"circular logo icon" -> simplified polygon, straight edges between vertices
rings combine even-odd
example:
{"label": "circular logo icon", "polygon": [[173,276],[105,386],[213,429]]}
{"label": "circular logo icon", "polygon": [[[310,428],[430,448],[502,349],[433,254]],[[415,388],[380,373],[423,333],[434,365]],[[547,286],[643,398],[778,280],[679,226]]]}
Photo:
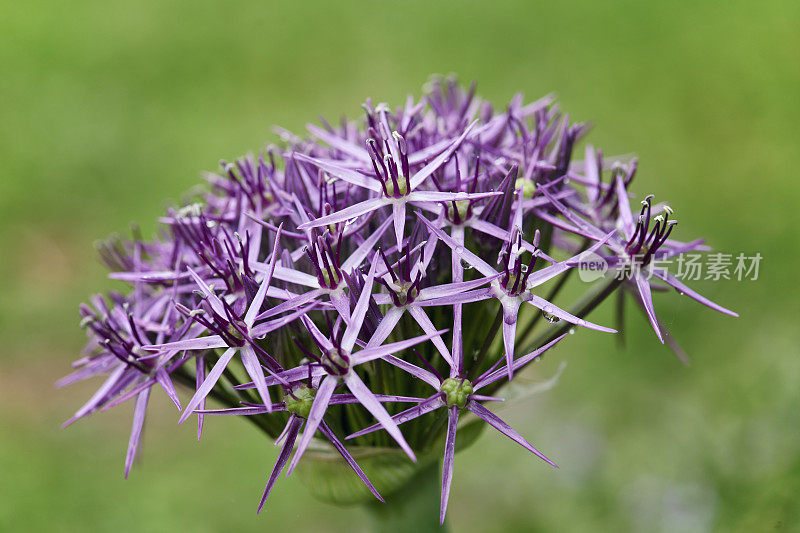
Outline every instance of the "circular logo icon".
{"label": "circular logo icon", "polygon": [[603,277],[608,270],[608,264],[604,258],[593,252],[586,251],[578,255],[574,263],[578,270],[579,279],[584,282],[593,282]]}

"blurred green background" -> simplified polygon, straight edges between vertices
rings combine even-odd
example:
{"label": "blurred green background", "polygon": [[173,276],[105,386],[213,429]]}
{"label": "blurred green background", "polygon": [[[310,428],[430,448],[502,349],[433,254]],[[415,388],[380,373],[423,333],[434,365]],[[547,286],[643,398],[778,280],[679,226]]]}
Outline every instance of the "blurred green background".
{"label": "blurred green background", "polygon": [[[659,344],[640,315],[628,317],[632,333],[623,350],[608,335],[578,335],[524,379],[547,379],[562,359],[569,363],[557,388],[506,411],[510,421],[562,467],[555,471],[491,433],[458,457],[449,515],[454,531],[560,530],[705,531],[798,530],[800,521],[800,309],[797,280],[800,119],[800,3],[793,1],[594,2],[416,1],[265,2],[28,0],[0,2],[0,351],[0,531],[222,531],[229,530],[364,531],[364,511],[317,504],[297,479],[282,479],[261,517],[254,510],[277,450],[238,420],[210,419],[203,442],[196,443],[190,426],[175,427],[177,413],[160,397],[151,411],[141,461],[127,482],[121,477],[132,406],[91,418],[63,431],[58,427],[98,385],[94,382],[56,391],[52,383],[64,374],[83,343],[76,306],[91,293],[113,287],[94,258],[92,242],[137,221],[150,233],[161,210],[199,180],[200,172],[276,139],[272,124],[298,131],[321,115],[358,117],[364,97],[396,103],[420,89],[430,73],[457,72],[464,81],[478,80],[480,93],[501,107],[518,90],[531,100],[554,90],[573,119],[594,122],[590,140],[609,154],[635,152],[642,162],[634,191],[670,200],[680,220],[678,239],[705,236],[718,251],[764,255],[758,281],[695,282],[702,293],[742,314],[738,320],[719,315],[673,293],[657,296],[656,308],[692,357],[692,366],[683,367]],[[605,308],[593,317],[608,320]]]}

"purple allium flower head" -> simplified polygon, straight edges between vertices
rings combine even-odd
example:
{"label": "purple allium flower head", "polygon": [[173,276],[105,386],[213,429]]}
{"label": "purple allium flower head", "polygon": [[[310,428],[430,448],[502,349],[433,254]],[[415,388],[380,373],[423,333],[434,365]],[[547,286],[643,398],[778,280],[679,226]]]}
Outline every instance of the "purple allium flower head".
{"label": "purple allium flower head", "polygon": [[[309,127],[309,138],[282,132],[283,145],[222,165],[190,203],[166,212],[163,231],[152,240],[109,241],[98,249],[113,278],[129,285],[128,292],[94,297],[79,309],[89,340],[74,372],[59,384],[106,375],[98,390],[67,423],[132,400],[134,420],[124,467],[127,476],[135,459],[152,387],[161,388],[181,412],[179,423],[196,416],[199,439],[207,415],[235,415],[251,422],[282,447],[257,508],[260,512],[282,470],[291,475],[311,445],[330,448],[362,480],[365,492],[383,501],[396,487],[381,488],[369,480],[352,450],[401,451],[411,460],[443,454],[440,520],[444,521],[452,481],[458,424],[468,417],[492,427],[550,464],[554,464],[489,408],[516,373],[564,342],[574,325],[584,335],[617,330],[588,321],[585,316],[616,290],[634,294],[660,340],[664,329],[654,312],[651,277],[722,313],[736,315],[687,288],[674,274],[651,269],[653,262],[685,252],[706,250],[702,240],[675,242],[672,210],[646,197],[637,218],[630,212],[630,189],[638,162],[606,157],[593,147],[578,148],[588,129],[562,115],[550,96],[526,105],[519,94],[499,111],[451,78],[434,78],[419,101],[410,98],[398,108],[366,101],[364,119]],[[574,307],[563,300],[562,288],[587,252],[601,257],[611,268],[631,274],[622,281],[607,275],[582,286],[588,296]],[[175,385],[187,389],[192,396],[183,408]],[[210,400],[222,407],[206,408]]]}

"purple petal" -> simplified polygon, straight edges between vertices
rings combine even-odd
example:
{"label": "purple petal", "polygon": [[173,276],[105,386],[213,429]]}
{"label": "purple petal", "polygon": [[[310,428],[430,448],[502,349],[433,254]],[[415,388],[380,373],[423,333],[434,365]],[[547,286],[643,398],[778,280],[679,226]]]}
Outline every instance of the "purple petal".
{"label": "purple petal", "polygon": [[381,185],[375,179],[371,179],[361,173],[324,160],[313,158],[297,152],[294,156],[299,160],[310,163],[334,177],[351,184],[368,189],[375,192],[381,192]]}
{"label": "purple petal", "polygon": [[[382,402],[405,402],[418,403],[424,401],[424,398],[413,397],[393,395],[389,395],[375,394],[375,397]],[[330,402],[331,405],[359,403],[359,401],[353,394],[334,394]]]}
{"label": "purple petal", "polygon": [[145,417],[146,410],[151,389],[148,387],[139,393],[135,406],[131,435],[130,435],[125,464],[125,479],[129,476],[130,471],[137,452]]}
{"label": "purple petal", "polygon": [[653,274],[661,279],[676,289],[679,293],[684,294],[704,305],[719,312],[735,317],[739,316],[738,314],[719,305],[697,293],[681,282],[672,274],[659,271],[659,269],[654,269]]}
{"label": "purple petal", "polygon": [[147,272],[113,272],[108,274],[108,278],[116,280],[125,281],[130,283],[141,282],[152,282],[169,281],[186,278],[190,275],[187,273],[178,273],[171,271],[149,271]]}
{"label": "purple petal", "polygon": [[251,338],[261,338],[271,332],[281,328],[295,320],[302,317],[316,305],[312,304],[283,317],[254,326],[250,331]]}
{"label": "purple petal", "polygon": [[[396,424],[399,425],[433,411],[445,405],[442,394],[437,392],[436,394],[414,406],[392,417]],[[346,440],[352,439],[382,429],[382,425],[378,423],[347,436]]]}
{"label": "purple petal", "polygon": [[432,373],[413,364],[392,355],[387,355],[382,358],[382,360],[395,366],[411,374],[417,378],[427,383],[438,390],[441,382],[439,378]]}
{"label": "purple petal", "polygon": [[155,375],[156,380],[167,395],[180,412],[182,409],[181,404],[176,392],[175,388],[169,376],[164,368],[160,368],[156,370]]}
{"label": "purple petal", "polygon": [[467,402],[467,409],[515,442],[519,444],[545,461],[552,466],[557,467],[557,465],[541,453],[517,432],[493,413],[480,404],[474,401]]}
{"label": "purple petal", "polygon": [[446,202],[468,200],[477,200],[502,195],[503,191],[496,191],[477,193],[451,192],[429,191],[413,191],[407,195],[407,201],[420,202]]}
{"label": "purple petal", "polygon": [[372,493],[379,501],[384,502],[384,500],[377,490],[369,480],[366,475],[349,452],[345,448],[341,441],[337,438],[333,432],[323,421],[320,426],[320,431],[326,436],[348,464]]}
{"label": "purple petal", "polygon": [[[560,336],[534,351],[514,361],[514,371],[518,370],[538,357],[567,336],[569,334],[564,334]],[[499,369],[487,371],[473,382],[475,392],[485,386],[494,382],[507,375],[507,371],[504,367]]]}
{"label": "purple petal", "polygon": [[408,309],[409,314],[413,317],[426,334],[431,335],[431,340],[445,361],[451,366],[454,364],[448,349],[447,348],[430,319],[422,308],[414,306],[410,306]]}
{"label": "purple petal", "polygon": [[641,272],[636,272],[633,276],[635,281],[639,297],[654,330],[659,340],[663,344],[664,340],[660,330],[657,317],[656,318],[649,282]]}
{"label": "purple petal", "polygon": [[243,365],[248,374],[253,381],[258,392],[268,411],[271,409],[272,402],[266,382],[263,369],[254,350],[249,344],[245,344],[240,351]]}
{"label": "purple petal", "polygon": [[426,300],[456,295],[479,287],[497,278],[499,274],[494,276],[481,278],[471,281],[456,283],[449,283],[425,288],[419,291],[418,300]]}
{"label": "purple petal", "polygon": [[350,319],[350,303],[349,296],[343,291],[340,290],[330,293],[331,302],[339,314],[346,323],[349,323]]}
{"label": "purple petal", "polygon": [[359,267],[364,260],[378,242],[390,225],[391,220],[387,217],[358,247],[341,265],[341,270],[345,272],[349,272],[353,269]]}
{"label": "purple petal", "polygon": [[454,465],[455,441],[459,412],[457,406],[449,407],[448,414],[448,427],[446,437],[444,454],[442,472],[442,482],[440,506],[440,524],[443,525],[444,523],[451,485]]}
{"label": "purple petal", "polygon": [[184,350],[204,350],[227,347],[227,343],[218,335],[210,335],[210,336],[188,339],[172,342],[156,345],[151,345],[143,346],[144,350],[159,352],[169,350],[181,351]]}
{"label": "purple petal", "polygon": [[402,247],[406,214],[406,202],[397,202],[392,204],[392,209],[394,228],[396,236],[396,240],[398,249]]}
{"label": "purple petal", "polygon": [[189,273],[204,294],[207,298],[209,303],[215,312],[221,316],[226,316],[223,304],[213,291],[213,290],[191,267],[186,267]]}
{"label": "purple petal", "polygon": [[412,450],[405,440],[397,425],[385,409],[361,380],[353,371],[343,378],[345,383],[352,393],[358,398],[360,402],[378,421],[383,427],[395,440],[412,461],[416,462],[416,458]]}
{"label": "purple petal", "polygon": [[418,186],[449,159],[453,153],[461,144],[466,138],[472,130],[477,122],[477,119],[470,124],[460,136],[456,139],[440,154],[433,160],[413,175],[410,179],[411,191],[416,190]]}
{"label": "purple petal", "polygon": [[309,444],[321,422],[326,411],[331,397],[338,382],[338,378],[331,376],[327,376],[320,385],[315,396],[300,442],[290,464],[287,472],[287,476],[292,473]]}
{"label": "purple petal", "polygon": [[[265,382],[267,386],[272,386],[280,384],[291,383],[307,379],[309,375],[308,365],[303,365],[279,373],[274,376],[265,376]],[[320,366],[312,366],[310,373],[312,377],[318,377],[326,374],[324,369]],[[256,387],[252,382],[233,386],[235,390],[240,390],[252,389]]]}
{"label": "purple petal", "polygon": [[384,341],[392,332],[394,328],[404,313],[404,309],[392,306],[386,313],[368,342],[365,348],[372,348],[381,345]]}
{"label": "purple petal", "polygon": [[299,429],[303,422],[300,418],[292,414],[287,423],[288,430],[286,434],[286,439],[281,448],[279,455],[268,480],[260,501],[257,512],[260,513],[277,479],[284,467],[293,448]]}
{"label": "purple petal", "polygon": [[587,185],[586,189],[587,197],[590,203],[595,203],[598,198],[600,183],[600,177],[598,171],[596,153],[594,147],[591,145],[587,145],[585,149],[584,174],[585,174]]}
{"label": "purple petal", "polygon": [[635,224],[634,226],[633,216],[631,212],[629,199],[621,175],[617,173],[615,182],[618,205],[619,218],[622,224],[623,233],[626,240],[630,240],[633,235]]}
{"label": "purple petal", "polygon": [[[198,355],[196,358],[196,367],[195,374],[196,388],[200,387],[205,378],[205,360],[203,355]],[[198,414],[197,419],[197,440],[200,441],[202,434],[204,421],[204,417],[202,414]],[[199,410],[205,409],[205,398],[198,405]]]}
{"label": "purple petal", "polygon": [[277,231],[270,262],[270,268],[267,274],[265,275],[259,288],[249,307],[243,320],[248,327],[252,327],[257,315],[258,315],[262,306],[268,289],[271,283],[275,268],[277,264],[277,255],[283,224],[282,222]]}
{"label": "purple petal", "polygon": [[545,186],[538,189],[547,197],[550,202],[569,222],[575,226],[585,234],[596,240],[598,239],[602,239],[604,235],[599,229],[583,219],[550,194]]}
{"label": "purple petal", "polygon": [[260,320],[275,316],[290,310],[294,310],[315,299],[322,295],[323,293],[322,289],[315,289],[291,298],[280,304],[260,314],[256,320]]}
{"label": "purple petal", "polygon": [[179,420],[179,424],[183,423],[194,411],[206,397],[217,382],[225,369],[237,351],[235,348],[228,348],[220,357],[190,401]]}
{"label": "purple petal", "polygon": [[517,315],[516,312],[510,316],[506,314],[503,321],[503,337],[507,374],[510,382],[513,378],[513,373],[514,369],[513,362],[517,321]]}
{"label": "purple petal", "polygon": [[415,345],[428,340],[436,335],[440,335],[448,330],[439,330],[429,334],[415,337],[401,341],[362,350],[351,355],[353,359],[353,364],[359,364],[400,352]]}
{"label": "purple petal", "polygon": [[506,400],[503,398],[490,396],[475,394],[471,394],[470,398],[477,402],[483,402],[487,401],[496,402],[503,402]]}
{"label": "purple petal", "polygon": [[298,229],[304,230],[310,228],[330,225],[339,223],[356,218],[380,208],[389,202],[384,198],[372,198],[353,205],[352,205],[341,210],[300,225]]}
{"label": "purple petal", "polygon": [[551,314],[565,321],[591,329],[603,332],[616,333],[615,329],[604,327],[582,319],[575,316],[542,298],[531,293],[525,293],[525,301],[546,313]]}
{"label": "purple petal", "polygon": [[85,415],[94,410],[112,388],[116,386],[128,366],[121,362],[117,367],[108,377],[101,386],[95,393],[62,427],[65,427],[70,424],[75,420]]}
{"label": "purple petal", "polygon": [[329,133],[329,132],[312,124],[307,124],[307,129],[315,136],[333,148],[351,156],[364,162],[369,164],[370,158],[364,148],[337,135]]}
{"label": "purple petal", "polygon": [[367,278],[364,282],[361,293],[352,313],[350,322],[347,326],[342,338],[341,345],[346,352],[350,352],[355,344],[356,339],[363,325],[366,314],[372,295],[372,290],[378,261],[373,261],[370,267]]}
{"label": "purple petal", "polygon": [[263,414],[274,411],[286,411],[285,405],[282,401],[278,403],[273,403],[268,407],[263,404],[250,404],[240,407],[236,407],[213,409],[196,410],[195,413],[206,415],[237,415],[254,415]]}
{"label": "purple petal", "polygon": [[417,213],[418,218],[428,227],[428,229],[452,249],[455,255],[469,263],[485,276],[494,276],[499,275],[497,271],[487,263],[468,250],[445,233],[440,229],[431,224],[425,217]]}
{"label": "purple petal", "polygon": [[606,235],[603,239],[597,242],[589,248],[566,260],[541,269],[531,274],[528,280],[527,287],[529,289],[542,284],[574,266],[579,265],[581,260],[594,253],[610,239],[616,234],[616,229]]}
{"label": "purple petal", "polygon": [[[466,303],[471,303],[495,297],[494,290],[490,287],[475,290],[467,292],[463,292],[438,298],[428,299],[420,301],[416,301],[415,305],[423,307],[447,306]],[[453,285],[460,284],[455,282]]]}
{"label": "purple petal", "polygon": [[[277,265],[274,270],[274,276],[280,280],[316,289],[319,289],[319,283],[316,277],[306,273],[297,271],[293,269]],[[266,273],[268,268],[258,263],[252,266],[254,270]]]}

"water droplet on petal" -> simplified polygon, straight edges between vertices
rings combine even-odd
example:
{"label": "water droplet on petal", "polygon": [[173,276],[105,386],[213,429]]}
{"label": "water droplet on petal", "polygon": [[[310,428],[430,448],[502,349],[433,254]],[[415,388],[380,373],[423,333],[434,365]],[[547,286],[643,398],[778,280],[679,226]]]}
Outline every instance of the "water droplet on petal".
{"label": "water droplet on petal", "polygon": [[559,321],[559,318],[553,314],[545,311],[542,311],[542,315],[545,320],[550,323],[555,323]]}

